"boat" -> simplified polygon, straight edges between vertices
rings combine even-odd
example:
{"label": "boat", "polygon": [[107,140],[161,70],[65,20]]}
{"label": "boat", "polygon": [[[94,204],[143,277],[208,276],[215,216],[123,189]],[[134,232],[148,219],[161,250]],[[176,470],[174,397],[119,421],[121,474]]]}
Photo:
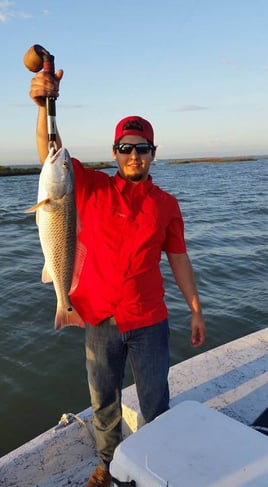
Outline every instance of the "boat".
{"label": "boat", "polygon": [[[268,487],[268,443],[267,428],[268,406],[268,327],[190,358],[171,367],[169,377],[171,399],[170,410],[147,425],[143,425],[134,384],[123,390],[123,441],[116,450],[111,470],[117,485],[187,487]],[[51,487],[84,486],[98,463],[92,426],[92,412],[89,408],[77,414],[65,412],[57,425],[44,433],[4,456],[0,460],[0,487]],[[169,463],[169,472],[160,474],[155,469],[161,465],[161,458],[163,464]],[[168,478],[172,468],[180,468],[177,482]],[[147,458],[139,464],[134,462],[137,452]],[[148,476],[149,471],[152,476],[152,482],[143,483],[142,477]],[[157,458],[149,456],[157,448]],[[193,475],[199,475],[198,483],[193,481]],[[221,461],[215,460],[217,453]],[[232,472],[228,471],[230,461]],[[182,468],[187,462],[188,468]],[[176,434],[178,427],[181,434]],[[176,450],[179,443],[180,450]]]}

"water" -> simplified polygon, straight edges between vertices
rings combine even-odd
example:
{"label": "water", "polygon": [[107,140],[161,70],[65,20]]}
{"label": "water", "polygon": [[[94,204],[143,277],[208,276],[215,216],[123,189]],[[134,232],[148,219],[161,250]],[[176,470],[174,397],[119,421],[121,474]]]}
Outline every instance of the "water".
{"label": "water", "polygon": [[[190,348],[189,312],[175,285],[164,256],[161,264],[166,285],[166,300],[170,314],[171,338],[171,360],[172,364],[267,326],[267,264],[268,258],[267,196],[268,160],[226,163],[194,163],[183,165],[167,165],[160,162],[151,169],[155,183],[172,193],[179,199],[185,222],[185,229],[188,249],[194,268],[207,326],[207,344],[198,350]],[[90,406],[85,368],[84,331],[77,328],[69,328],[59,332],[54,331],[55,296],[52,286],[40,283],[40,274],[43,263],[35,222],[35,215],[23,213],[25,209],[33,205],[36,199],[38,176],[0,177],[0,199],[1,207],[0,230],[0,288],[1,310],[0,373],[0,406],[1,456],[55,425],[64,412],[78,412]],[[128,368],[126,376],[126,385],[133,382]]]}

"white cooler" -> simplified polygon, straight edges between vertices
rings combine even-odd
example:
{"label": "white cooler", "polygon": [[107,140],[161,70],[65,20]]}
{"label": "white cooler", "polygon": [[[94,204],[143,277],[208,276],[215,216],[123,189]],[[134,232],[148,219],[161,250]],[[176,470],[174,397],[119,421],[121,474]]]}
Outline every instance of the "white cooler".
{"label": "white cooler", "polygon": [[136,487],[268,487],[268,437],[237,421],[223,414],[194,401],[185,401],[174,407],[123,441],[117,448],[110,466],[111,473],[114,478],[122,482],[136,481]]}

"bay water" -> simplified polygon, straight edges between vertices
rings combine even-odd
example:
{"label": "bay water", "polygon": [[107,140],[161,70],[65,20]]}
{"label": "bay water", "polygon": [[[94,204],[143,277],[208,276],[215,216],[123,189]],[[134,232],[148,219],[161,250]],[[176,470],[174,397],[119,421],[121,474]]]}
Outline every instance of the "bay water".
{"label": "bay water", "polygon": [[[268,249],[268,160],[261,159],[256,161],[212,163],[207,162],[172,165],[162,161],[156,162],[151,171],[155,183],[172,194],[179,200],[185,223],[185,233],[188,250],[194,269],[207,327],[206,344],[198,350],[190,347],[190,314],[175,284],[164,254],[161,264],[165,285],[171,332],[171,364],[176,363],[232,340],[267,327],[268,323],[267,301],[268,293],[267,279]],[[0,351],[0,457],[55,425],[65,411],[77,413],[90,405],[85,367],[84,330],[72,327],[58,332],[54,332],[55,294],[51,284],[42,284],[40,278],[43,261],[34,214],[25,214],[24,210],[36,203],[38,180],[38,175],[0,177],[0,293],[1,305],[0,322],[1,328]],[[128,365],[124,385],[130,385],[133,381]],[[115,169],[106,169],[109,174],[114,173]]]}

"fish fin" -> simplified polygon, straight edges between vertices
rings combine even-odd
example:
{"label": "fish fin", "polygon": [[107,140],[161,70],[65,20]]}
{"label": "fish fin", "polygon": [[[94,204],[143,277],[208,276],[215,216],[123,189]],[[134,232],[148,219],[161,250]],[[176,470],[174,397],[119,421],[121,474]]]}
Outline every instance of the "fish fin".
{"label": "fish fin", "polygon": [[39,208],[50,202],[50,200],[51,199],[47,198],[45,199],[31,207],[31,208],[26,209],[24,212],[26,213],[30,213],[34,212]]}
{"label": "fish fin", "polygon": [[41,282],[42,281],[44,283],[48,283],[52,282],[52,279],[50,274],[46,266],[46,264],[44,264],[44,266],[42,270]]}
{"label": "fish fin", "polygon": [[58,330],[66,326],[77,326],[85,328],[85,323],[84,321],[74,307],[70,304],[70,308],[57,308],[55,319],[55,329]]}
{"label": "fish fin", "polygon": [[69,295],[73,293],[77,287],[82,270],[86,256],[87,252],[87,250],[84,244],[83,244],[77,239],[75,252],[75,256],[73,268],[72,279],[70,289],[68,295],[69,293]]}

